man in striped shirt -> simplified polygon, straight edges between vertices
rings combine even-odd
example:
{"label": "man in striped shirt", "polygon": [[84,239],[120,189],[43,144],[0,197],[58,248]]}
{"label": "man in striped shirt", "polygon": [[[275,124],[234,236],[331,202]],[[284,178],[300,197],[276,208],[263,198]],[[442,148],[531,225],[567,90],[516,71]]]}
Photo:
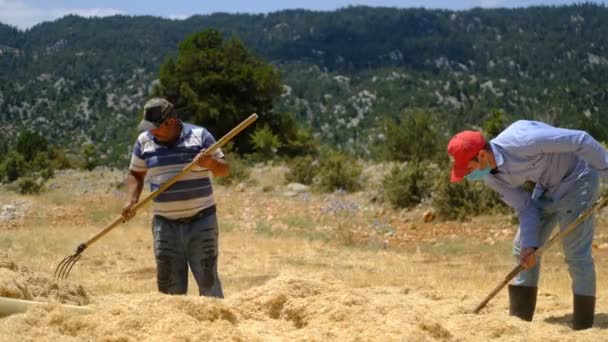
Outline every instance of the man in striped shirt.
{"label": "man in striped shirt", "polygon": [[130,210],[138,201],[142,190],[146,175],[153,192],[178,173],[194,159],[198,165],[154,199],[152,228],[154,240],[154,250],[157,267],[157,284],[160,292],[171,294],[186,294],[188,284],[188,265],[191,270],[198,285],[200,295],[223,298],[223,292],[217,269],[218,245],[218,225],[215,210],[216,208],[210,178],[211,174],[219,177],[229,175],[229,166],[219,149],[209,157],[202,152],[215,143],[214,137],[205,129],[179,120],[173,105],[163,98],[153,98],[144,105],[144,117],[139,126],[140,133],[134,146],[127,179],[128,199],[123,209],[123,216],[130,219],[135,213]]}

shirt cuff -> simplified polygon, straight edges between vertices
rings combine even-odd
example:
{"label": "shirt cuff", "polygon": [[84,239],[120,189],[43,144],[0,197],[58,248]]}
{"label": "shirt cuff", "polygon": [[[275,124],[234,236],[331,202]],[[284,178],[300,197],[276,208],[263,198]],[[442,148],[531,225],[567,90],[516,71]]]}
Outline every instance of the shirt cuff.
{"label": "shirt cuff", "polygon": [[523,230],[520,226],[521,238],[521,249],[528,248],[538,248],[540,245],[540,243],[537,230],[531,229]]}

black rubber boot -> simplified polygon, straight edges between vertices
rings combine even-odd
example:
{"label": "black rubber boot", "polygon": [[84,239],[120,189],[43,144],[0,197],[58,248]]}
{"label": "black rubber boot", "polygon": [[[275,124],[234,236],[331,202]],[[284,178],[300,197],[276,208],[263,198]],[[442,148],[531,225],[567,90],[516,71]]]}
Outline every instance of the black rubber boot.
{"label": "black rubber boot", "polygon": [[594,320],[595,302],[595,297],[593,296],[574,295],[573,306],[573,330],[580,330],[592,328]]}
{"label": "black rubber boot", "polygon": [[509,285],[509,300],[510,308],[509,313],[511,316],[515,316],[525,321],[532,321],[535,309],[538,289],[537,287],[521,286]]}

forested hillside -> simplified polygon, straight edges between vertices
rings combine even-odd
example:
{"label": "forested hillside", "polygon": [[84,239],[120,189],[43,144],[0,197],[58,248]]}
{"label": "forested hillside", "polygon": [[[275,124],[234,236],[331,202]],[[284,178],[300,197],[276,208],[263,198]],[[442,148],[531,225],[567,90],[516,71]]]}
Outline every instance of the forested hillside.
{"label": "forested hillside", "polygon": [[379,134],[373,134],[385,118],[401,118],[404,112],[422,110],[437,118],[445,135],[462,127],[480,126],[494,111],[501,110],[509,121],[518,118],[537,118],[556,124],[590,130],[599,140],[607,140],[608,76],[608,9],[604,6],[586,5],[459,11],[352,7],[332,12],[293,10],[262,15],[224,14],[191,17],[185,20],[121,16],[88,19],[70,16],[23,31],[0,24],[0,120],[5,142],[13,140],[20,129],[27,127],[69,149],[75,149],[87,142],[94,142],[106,156],[106,162],[124,166],[140,115],[140,109],[158,77],[160,65],[170,56],[176,56],[178,44],[190,34],[215,27],[227,37],[236,36],[254,53],[272,63],[282,72],[283,94],[275,103],[275,111],[292,112],[326,144],[366,155]]}

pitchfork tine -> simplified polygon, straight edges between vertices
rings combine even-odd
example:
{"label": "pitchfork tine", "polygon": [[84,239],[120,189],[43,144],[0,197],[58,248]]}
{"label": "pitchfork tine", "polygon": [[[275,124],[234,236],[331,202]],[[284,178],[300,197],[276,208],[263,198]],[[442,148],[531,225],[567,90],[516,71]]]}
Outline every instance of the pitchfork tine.
{"label": "pitchfork tine", "polygon": [[54,277],[59,280],[65,279],[68,277],[71,270],[76,263],[81,257],[83,252],[86,247],[85,243],[78,246],[78,247],[75,253],[65,258],[60,262],[55,271]]}
{"label": "pitchfork tine", "polygon": [[79,254],[74,254],[63,259],[59,265],[58,266],[55,272],[55,278],[59,280],[64,279],[68,277],[71,270],[77,261],[80,259],[81,255]]}

